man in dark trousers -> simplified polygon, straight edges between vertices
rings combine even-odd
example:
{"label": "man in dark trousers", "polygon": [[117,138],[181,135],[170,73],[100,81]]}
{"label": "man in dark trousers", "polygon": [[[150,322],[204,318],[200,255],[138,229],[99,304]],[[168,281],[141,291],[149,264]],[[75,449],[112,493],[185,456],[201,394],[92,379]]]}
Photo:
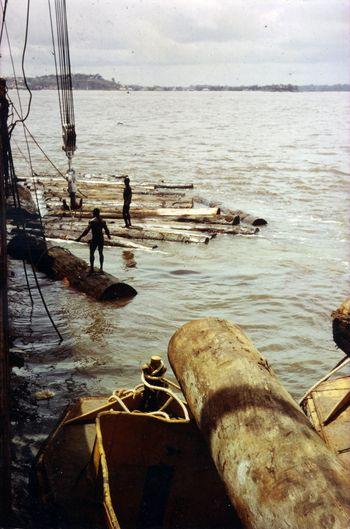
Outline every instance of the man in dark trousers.
{"label": "man in dark trousers", "polygon": [[109,239],[111,239],[110,233],[106,223],[100,216],[100,211],[97,207],[93,211],[93,219],[89,223],[87,228],[83,232],[76,240],[78,242],[91,231],[92,233],[92,238],[90,242],[90,273],[94,273],[94,256],[96,248],[98,248],[100,263],[100,272],[103,272],[103,266],[104,258],[103,254],[104,240],[103,230],[105,232]]}
{"label": "man in dark trousers", "polygon": [[128,177],[125,177],[124,182],[125,186],[123,196],[124,200],[123,209],[123,218],[125,223],[125,227],[127,228],[131,227],[130,208],[131,201],[132,197],[132,190],[130,185],[130,181]]}

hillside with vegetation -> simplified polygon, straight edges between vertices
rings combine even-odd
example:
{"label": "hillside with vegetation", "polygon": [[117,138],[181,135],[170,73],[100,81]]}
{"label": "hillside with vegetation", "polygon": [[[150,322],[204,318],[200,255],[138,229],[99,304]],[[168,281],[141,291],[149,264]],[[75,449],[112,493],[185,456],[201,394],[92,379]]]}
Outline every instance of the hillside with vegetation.
{"label": "hillside with vegetation", "polygon": [[[341,91],[350,91],[350,85],[346,84],[322,85],[306,85],[300,86],[289,84],[250,85],[246,86],[215,85],[205,84],[191,85],[186,87],[180,86],[162,86],[158,85],[146,86],[135,84],[123,84],[116,82],[114,78],[110,80],[105,79],[99,74],[82,74],[78,73],[72,75],[72,81],[73,89],[78,90],[105,90],[128,91],[252,91],[275,92],[300,92]],[[31,90],[53,90],[57,89],[56,75],[51,75],[47,75],[27,78],[27,83]],[[15,79],[11,78],[7,78],[7,84],[10,89],[16,87]],[[17,83],[19,88],[24,89],[25,86],[22,78],[18,78]]]}

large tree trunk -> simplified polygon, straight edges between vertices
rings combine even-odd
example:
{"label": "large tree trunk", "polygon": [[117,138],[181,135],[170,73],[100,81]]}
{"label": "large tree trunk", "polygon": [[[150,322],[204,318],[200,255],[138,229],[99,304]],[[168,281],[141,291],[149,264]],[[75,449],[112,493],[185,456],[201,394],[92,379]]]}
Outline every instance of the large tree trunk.
{"label": "large tree trunk", "polygon": [[[194,219],[197,217],[203,218],[204,217],[215,217],[219,212],[219,208],[201,208],[179,209],[171,208],[149,209],[133,209],[131,206],[130,211],[131,219],[135,218],[154,217],[169,217],[187,219]],[[117,219],[122,218],[122,211],[114,211],[112,212],[106,211],[101,207],[101,215],[106,218],[115,218]],[[68,217],[72,216],[71,211],[55,210],[50,211],[50,216],[64,217]],[[81,218],[91,218],[91,212],[84,212],[78,211],[74,214]]]}
{"label": "large tree trunk", "polygon": [[335,455],[326,447],[296,403],[280,383],[265,360],[239,327],[224,320],[208,318],[187,323],[172,336],[168,349],[169,359],[190,408],[199,427],[207,441],[217,469],[226,487],[230,498],[247,529],[348,529],[350,522],[350,481],[345,469]]}
{"label": "large tree trunk", "polygon": [[333,338],[337,346],[345,352],[350,357],[350,298],[343,302],[337,310],[332,313],[333,323]]}
{"label": "large tree trunk", "polygon": [[85,261],[75,256],[69,251],[61,247],[32,236],[22,234],[14,237],[8,244],[8,252],[13,258],[31,260],[36,267],[53,279],[68,280],[70,286],[99,300],[108,300],[133,297],[137,294],[136,290],[128,284],[121,282],[113,276],[107,273],[94,273],[89,276],[89,267]]}
{"label": "large tree trunk", "polygon": [[226,208],[222,207],[218,202],[209,200],[203,197],[195,196],[194,201],[207,206],[212,207],[219,207],[221,213],[227,216],[227,221],[232,222],[234,218],[239,217],[240,221],[255,226],[262,226],[267,224],[266,220],[260,217],[255,216],[247,213],[241,210],[233,210]]}
{"label": "large tree trunk", "polygon": [[[165,227],[159,228],[146,228],[142,227],[134,228],[114,227],[113,225],[109,225],[109,229],[112,237],[112,242],[115,237],[118,237],[128,239],[134,239],[148,241],[164,241],[171,242],[194,243],[203,243],[208,244],[209,242],[215,235],[211,234],[191,233],[183,233],[172,230]],[[57,225],[46,225],[45,230],[45,234],[50,238],[63,238],[63,235],[67,235],[67,238],[71,240],[76,240],[83,230],[84,226],[64,225],[57,223]],[[88,240],[89,236],[88,234],[85,240]],[[106,240],[106,244],[110,243]]]}
{"label": "large tree trunk", "polygon": [[[132,208],[137,209],[142,209],[175,208],[188,209],[193,207],[193,201],[181,198],[177,200],[138,200],[140,201],[133,200],[132,204]],[[104,211],[104,214],[114,213],[119,210],[122,211],[123,205],[123,201],[111,200],[106,201],[99,199],[93,200],[87,199],[83,199],[83,207],[82,211],[87,212],[91,215],[92,210],[97,207]],[[59,210],[62,206],[62,202],[55,199],[47,201],[46,204],[48,210]]]}

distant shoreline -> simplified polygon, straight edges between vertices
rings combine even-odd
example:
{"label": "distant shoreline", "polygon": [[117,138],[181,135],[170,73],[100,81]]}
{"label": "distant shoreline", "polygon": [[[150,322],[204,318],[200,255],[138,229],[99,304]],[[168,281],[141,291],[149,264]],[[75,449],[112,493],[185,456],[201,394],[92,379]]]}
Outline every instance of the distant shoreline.
{"label": "distant shoreline", "polygon": [[[149,86],[145,86],[134,84],[122,84],[114,79],[110,80],[105,79],[99,74],[73,74],[72,77],[73,90],[93,90],[116,91],[128,92],[141,91],[198,91],[211,92],[209,91],[222,92],[239,92],[243,91],[276,92],[350,92],[350,84],[317,85],[313,84],[305,85],[280,84],[258,85],[244,85],[238,86],[220,85],[198,84],[185,87],[179,86],[163,86],[157,85]],[[27,79],[27,83],[31,90],[57,90],[56,75],[35,76]],[[7,85],[9,89],[16,89],[16,81],[11,77],[7,77]],[[17,78],[17,87],[20,89],[26,89],[23,78]]]}

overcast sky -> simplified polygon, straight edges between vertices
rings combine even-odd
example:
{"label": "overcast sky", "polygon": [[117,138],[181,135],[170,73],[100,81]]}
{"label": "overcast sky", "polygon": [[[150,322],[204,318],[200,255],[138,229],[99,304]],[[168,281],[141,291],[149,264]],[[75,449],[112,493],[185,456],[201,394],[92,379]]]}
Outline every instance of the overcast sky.
{"label": "overcast sky", "polygon": [[[122,83],[154,85],[227,84],[231,85],[279,83],[310,84],[350,83],[349,0],[111,0],[67,0],[72,72],[99,73],[109,79],[114,78]],[[29,35],[25,72],[30,76],[54,72],[47,0],[31,0]],[[18,75],[24,38],[24,25],[27,0],[8,0],[7,26]],[[8,56],[8,48],[5,34],[2,48],[1,75],[10,75],[12,71]]]}

